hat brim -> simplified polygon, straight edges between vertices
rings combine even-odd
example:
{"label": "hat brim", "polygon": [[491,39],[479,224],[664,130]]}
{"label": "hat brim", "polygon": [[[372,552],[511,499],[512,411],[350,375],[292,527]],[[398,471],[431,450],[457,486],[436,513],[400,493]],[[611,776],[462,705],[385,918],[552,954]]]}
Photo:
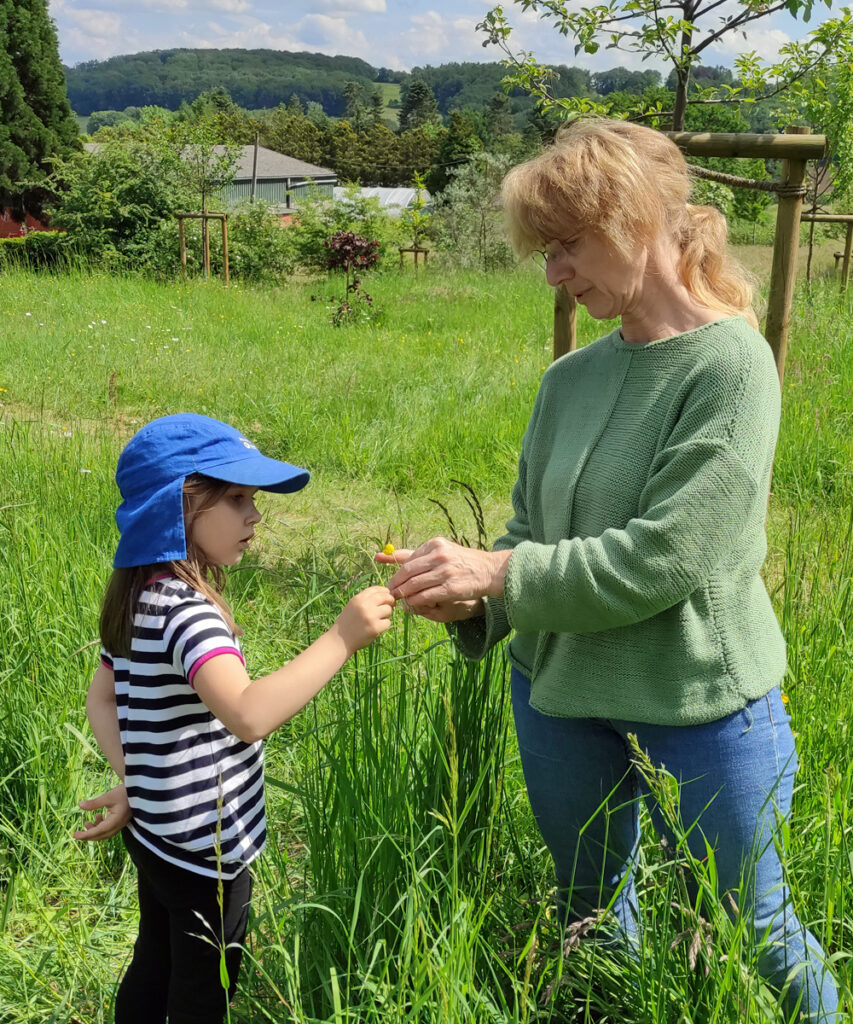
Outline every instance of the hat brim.
{"label": "hat brim", "polygon": [[290,493],[303,489],[310,480],[310,473],[304,469],[279,460],[272,459],[256,451],[248,458],[221,463],[213,467],[207,465],[202,472],[207,476],[232,484],[255,487],[260,489],[277,493]]}

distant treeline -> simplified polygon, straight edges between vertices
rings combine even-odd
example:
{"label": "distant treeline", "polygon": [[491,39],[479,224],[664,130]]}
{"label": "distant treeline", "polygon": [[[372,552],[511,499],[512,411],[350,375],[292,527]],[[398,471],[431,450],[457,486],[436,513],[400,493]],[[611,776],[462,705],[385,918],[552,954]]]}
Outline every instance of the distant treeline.
{"label": "distant treeline", "polygon": [[398,73],[376,68],[357,58],[269,50],[217,49],[175,49],[119,56],[103,61],[90,61],[65,69],[68,96],[75,113],[84,116],[98,110],[154,105],[176,110],[181,104],[215,88],[222,88],[242,107],[250,109],[274,107],[296,95],[304,102],[317,102],[331,116],[340,116],[345,112],[344,86],[353,80],[367,86],[379,81],[393,81]]}
{"label": "distant treeline", "polygon": [[[174,49],[114,57],[104,61],[90,61],[65,70],[69,101],[77,114],[85,116],[93,112],[156,105],[172,111],[214,89],[224,89],[238,106],[251,110],[274,108],[297,97],[302,104],[319,104],[326,116],[341,117],[347,113],[346,87],[355,82],[367,95],[384,83],[401,86],[404,92],[411,82],[420,78],[430,86],[442,116],[446,119],[453,110],[485,111],[495,94],[503,91],[502,80],[507,70],[499,63],[452,63],[414,68],[410,73],[377,68],[358,58],[268,50]],[[659,71],[634,71],[619,67],[599,72],[561,65],[555,67],[554,94],[565,97],[605,95],[618,91],[636,94],[664,85]],[[509,110],[518,131],[533,113],[533,99],[517,89],[510,94]],[[703,85],[732,81],[731,72],[724,68],[703,68]],[[386,106],[391,97],[385,92]]]}

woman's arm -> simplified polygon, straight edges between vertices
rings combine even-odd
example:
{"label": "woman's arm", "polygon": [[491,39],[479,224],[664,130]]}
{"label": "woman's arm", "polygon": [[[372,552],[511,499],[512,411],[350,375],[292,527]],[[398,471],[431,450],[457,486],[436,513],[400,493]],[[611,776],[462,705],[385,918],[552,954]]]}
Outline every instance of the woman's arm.
{"label": "woman's arm", "polygon": [[389,627],[395,601],[387,588],[378,586],[366,589],[351,599],[330,629],[287,664],[267,676],[251,682],[240,659],[232,654],[217,655],[204,662],[193,677],[193,684],[199,696],[212,713],[238,738],[248,743],[262,739],[296,714],[318,693],[356,651],[366,646]]}
{"label": "woman's arm", "polygon": [[417,611],[421,605],[434,606],[439,593],[443,602],[468,599],[503,584],[502,608],[511,627],[523,632],[595,632],[639,622],[679,603],[704,584],[750,531],[750,546],[758,552],[779,416],[779,387],[771,356],[761,350],[751,365],[738,365],[741,387],[734,390],[725,376],[732,367],[711,367],[685,402],[679,420],[655,458],[635,516],[624,527],[605,530],[600,536],[567,538],[551,545],[519,538],[505,564],[483,563],[482,553],[459,549],[450,553],[447,540],[425,544],[389,582],[393,594]]}

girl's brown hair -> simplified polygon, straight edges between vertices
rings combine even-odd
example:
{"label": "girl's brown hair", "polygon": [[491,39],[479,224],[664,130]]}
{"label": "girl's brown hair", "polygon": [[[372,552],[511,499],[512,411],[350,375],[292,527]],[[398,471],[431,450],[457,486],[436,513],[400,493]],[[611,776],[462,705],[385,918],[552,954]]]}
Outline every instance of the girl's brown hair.
{"label": "girl's brown hair", "polygon": [[553,144],[538,156],[512,169],[504,180],[502,192],[511,240],[518,253],[528,254],[555,239],[566,239],[580,227],[588,227],[602,235],[613,252],[629,257],[637,244],[650,245],[664,234],[674,238],[680,250],[679,276],[695,300],[704,306],[745,317],[754,327],[758,324],[751,306],[753,289],[745,274],[727,253],[727,228],[724,216],[713,207],[689,204],[691,182],[686,163],[677,146],[659,131],[623,121],[603,119],[577,119],[559,132]]}
{"label": "girl's brown hair", "polygon": [[114,569],[105,591],[100,618],[100,636],[102,645],[111,655],[130,658],[135,609],[146,583],[154,576],[161,574],[173,575],[209,599],[222,613],[228,626],[236,636],[242,635],[223,596],[225,576],[221,566],[210,563],[192,539],[192,525],[199,514],[215,505],[227,492],[231,484],[198,474],[186,478],[183,488],[183,504],[184,524],[187,541],[187,558],[149,565]]}

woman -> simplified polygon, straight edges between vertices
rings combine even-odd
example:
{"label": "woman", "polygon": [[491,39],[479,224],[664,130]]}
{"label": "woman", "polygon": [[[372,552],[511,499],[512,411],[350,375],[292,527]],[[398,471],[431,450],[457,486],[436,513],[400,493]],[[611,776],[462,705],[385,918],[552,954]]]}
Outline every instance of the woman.
{"label": "woman", "polygon": [[509,173],[502,192],[515,248],[542,256],[549,285],[565,287],[596,319],[619,318],[621,325],[598,341],[555,362],[545,374],[522,445],[511,520],[491,553],[466,549],[441,538],[379,560],[402,563],[389,584],[393,595],[432,620],[451,623],[458,647],[476,659],[510,632],[513,708],[528,793],[572,921],[608,905],[626,936],[637,935],[637,908],[630,870],[638,836],[637,796],[645,786],[633,764],[628,735],[681,782],[681,814],[700,860],[714,847],[721,895],[745,878],[763,975],[806,1020],[835,1021],[838,998],[820,947],[792,912],[776,844],[779,817],[788,819],[797,756],[779,688],[785,669],[785,645],[759,572],[766,553],[765,512],[780,411],[779,386],[771,350],[757,331],[749,286],[726,256],[726,222],[715,209],[688,205],[689,177],[682,155],[666,137],[646,127],[605,120],[574,122],[548,150]]}

